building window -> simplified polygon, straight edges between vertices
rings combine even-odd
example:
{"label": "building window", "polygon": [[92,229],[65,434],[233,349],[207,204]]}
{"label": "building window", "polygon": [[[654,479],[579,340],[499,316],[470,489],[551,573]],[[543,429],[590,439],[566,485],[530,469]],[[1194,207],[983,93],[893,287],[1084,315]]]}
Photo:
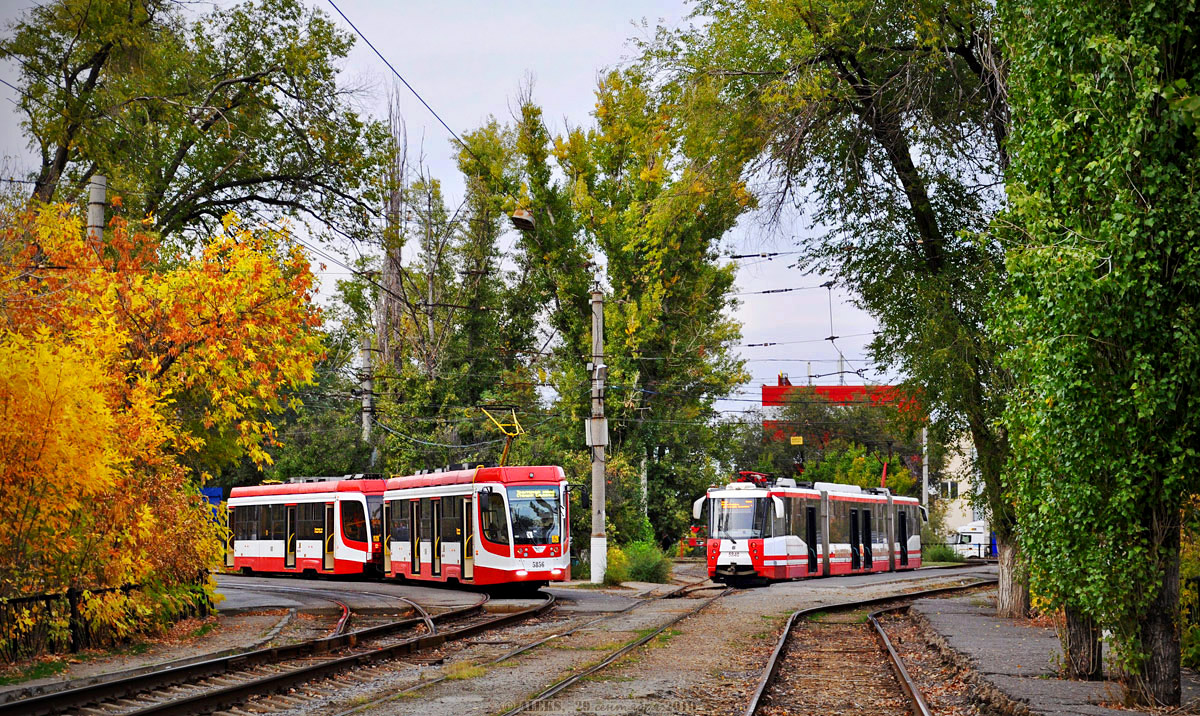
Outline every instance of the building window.
{"label": "building window", "polygon": [[956,481],[944,481],[940,483],[941,495],[944,499],[956,499],[959,495],[959,483]]}

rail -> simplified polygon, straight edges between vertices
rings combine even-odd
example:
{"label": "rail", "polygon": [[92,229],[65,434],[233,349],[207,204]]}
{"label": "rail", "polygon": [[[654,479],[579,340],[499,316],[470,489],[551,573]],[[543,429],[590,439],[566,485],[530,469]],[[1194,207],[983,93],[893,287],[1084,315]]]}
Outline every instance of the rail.
{"label": "rail", "polygon": [[[287,646],[255,650],[106,682],[0,704],[0,716],[34,716],[57,713],[99,702],[118,699],[231,672],[241,671],[254,666],[313,656],[356,645],[363,639],[386,636],[430,619],[436,622],[447,622],[482,612],[489,598],[484,594],[476,603],[433,616],[424,615],[348,632],[338,631],[328,636]],[[182,700],[158,705],[135,713],[195,713],[215,694],[231,697],[239,693],[235,700],[221,703],[236,703],[256,692],[243,692],[247,686],[263,689],[284,688],[346,666],[351,659],[386,658],[376,654],[387,649],[389,655],[408,653],[438,645],[457,632],[444,632],[411,638],[385,648],[327,661],[304,669],[285,672],[276,677],[257,680]],[[313,591],[270,586],[270,591]],[[303,673],[303,679],[288,678]]]}
{"label": "rail", "polygon": [[[798,619],[821,612],[857,610],[865,607],[958,592],[999,583],[997,579],[985,579],[966,585],[925,590],[864,600],[805,608],[792,613],[785,624],[782,634],[771,655],[755,690],[745,711],[743,716],[755,716],[768,689],[774,683],[786,652],[790,636]],[[902,689],[909,693],[918,694],[919,691],[908,676],[894,649],[889,649],[889,658],[893,660],[893,669],[899,666],[898,673],[904,673],[899,679],[902,683]],[[928,715],[927,707],[925,712],[917,710],[917,705],[913,701],[915,714]]]}

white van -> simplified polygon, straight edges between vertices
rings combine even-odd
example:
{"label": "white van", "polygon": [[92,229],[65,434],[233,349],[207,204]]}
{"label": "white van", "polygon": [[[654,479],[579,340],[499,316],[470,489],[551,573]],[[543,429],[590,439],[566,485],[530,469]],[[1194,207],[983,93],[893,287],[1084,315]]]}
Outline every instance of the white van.
{"label": "white van", "polygon": [[967,524],[957,529],[951,541],[951,545],[955,552],[961,556],[983,558],[991,556],[990,551],[991,546],[990,533],[987,521],[979,520]]}

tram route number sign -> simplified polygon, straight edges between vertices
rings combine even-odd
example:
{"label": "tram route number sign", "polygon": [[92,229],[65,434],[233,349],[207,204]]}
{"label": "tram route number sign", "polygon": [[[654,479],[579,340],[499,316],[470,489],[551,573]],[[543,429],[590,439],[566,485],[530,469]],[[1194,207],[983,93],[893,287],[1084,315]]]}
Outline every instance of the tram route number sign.
{"label": "tram route number sign", "polygon": [[515,489],[515,495],[516,499],[553,499],[558,496],[557,491],[552,489]]}

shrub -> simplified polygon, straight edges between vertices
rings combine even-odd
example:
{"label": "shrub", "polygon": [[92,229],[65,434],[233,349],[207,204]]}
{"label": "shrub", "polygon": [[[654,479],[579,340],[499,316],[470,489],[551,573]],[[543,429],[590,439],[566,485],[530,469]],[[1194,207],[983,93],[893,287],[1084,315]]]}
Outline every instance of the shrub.
{"label": "shrub", "polygon": [[623,582],[629,580],[629,560],[624,551],[618,546],[614,544],[610,544],[607,553],[607,563],[604,578],[604,583],[611,586],[618,585]]}
{"label": "shrub", "polygon": [[961,562],[966,561],[964,557],[956,552],[951,546],[944,544],[933,544],[923,546],[923,553],[922,558],[924,562]]}
{"label": "shrub", "polygon": [[585,560],[577,559],[572,561],[571,570],[571,580],[586,580],[590,579],[590,560]]}
{"label": "shrub", "polygon": [[628,572],[630,580],[642,582],[665,583],[669,580],[672,568],[672,563],[655,543],[646,541],[639,541],[628,545],[626,549],[628,560]]}

